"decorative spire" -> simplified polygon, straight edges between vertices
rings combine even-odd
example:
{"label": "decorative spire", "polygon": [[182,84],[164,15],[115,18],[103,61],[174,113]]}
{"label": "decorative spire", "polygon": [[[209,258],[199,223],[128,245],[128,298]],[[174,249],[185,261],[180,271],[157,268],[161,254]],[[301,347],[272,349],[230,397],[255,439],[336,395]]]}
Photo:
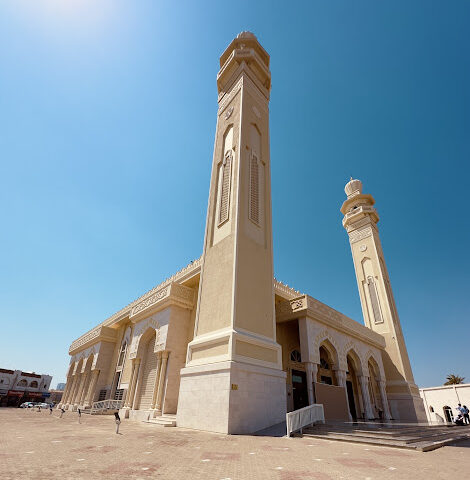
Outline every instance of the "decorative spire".
{"label": "decorative spire", "polygon": [[345,186],[344,190],[348,198],[350,198],[356,195],[361,194],[362,194],[362,183],[359,179],[354,179],[351,177],[349,182]]}

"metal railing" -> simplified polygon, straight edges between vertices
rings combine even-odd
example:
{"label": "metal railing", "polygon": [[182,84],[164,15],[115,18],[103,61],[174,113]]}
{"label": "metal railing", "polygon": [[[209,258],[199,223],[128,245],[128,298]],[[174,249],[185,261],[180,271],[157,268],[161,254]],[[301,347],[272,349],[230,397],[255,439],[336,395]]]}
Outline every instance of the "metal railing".
{"label": "metal railing", "polygon": [[302,428],[311,425],[318,423],[325,423],[323,405],[321,404],[313,404],[306,407],[287,413],[286,416],[287,436],[290,437],[292,433],[299,431],[299,429],[302,434]]}
{"label": "metal railing", "polygon": [[93,403],[90,414],[91,413],[92,414],[109,410],[118,410],[122,408],[123,400],[116,400],[108,399],[106,400],[99,401]]}

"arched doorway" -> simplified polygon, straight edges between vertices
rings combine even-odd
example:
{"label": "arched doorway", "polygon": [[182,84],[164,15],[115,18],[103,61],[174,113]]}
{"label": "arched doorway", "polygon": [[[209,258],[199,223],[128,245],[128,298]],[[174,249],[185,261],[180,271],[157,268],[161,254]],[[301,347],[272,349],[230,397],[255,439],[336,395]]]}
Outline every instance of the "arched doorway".
{"label": "arched doorway", "polygon": [[308,406],[309,403],[308,396],[307,379],[304,365],[301,361],[301,354],[299,350],[295,349],[290,352],[290,366],[289,364],[291,375],[292,385],[293,409],[296,410]]}
{"label": "arched doorway", "polygon": [[318,367],[317,380],[320,383],[331,385],[337,385],[337,381],[335,373],[334,368],[336,361],[337,356],[336,351],[332,345],[328,341],[324,341],[319,348],[320,363]]}
{"label": "arched doorway", "polygon": [[454,417],[452,411],[452,409],[448,406],[443,406],[444,416],[446,420],[446,422],[451,423],[453,423]]}
{"label": "arched doorway", "polygon": [[151,408],[152,404],[154,390],[157,371],[157,356],[154,350],[155,346],[156,334],[154,329],[149,329],[142,337],[139,344],[138,356],[141,358],[139,386],[139,400],[137,408],[143,410]]}
{"label": "arched doorway", "polygon": [[362,408],[360,399],[358,379],[360,364],[358,355],[352,350],[350,350],[347,355],[347,366],[348,368],[346,376],[346,386],[350,413],[353,420],[354,421],[363,416],[361,412]]}

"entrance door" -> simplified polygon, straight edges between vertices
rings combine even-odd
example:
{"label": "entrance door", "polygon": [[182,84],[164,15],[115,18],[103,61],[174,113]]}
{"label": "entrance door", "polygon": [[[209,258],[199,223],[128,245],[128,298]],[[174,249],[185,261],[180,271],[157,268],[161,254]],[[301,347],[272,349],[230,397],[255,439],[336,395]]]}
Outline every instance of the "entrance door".
{"label": "entrance door", "polygon": [[292,370],[292,378],[293,396],[294,410],[296,410],[308,406],[308,393],[306,379],[306,373],[302,371]]}
{"label": "entrance door", "polygon": [[443,407],[445,417],[447,422],[450,423],[454,422],[453,421],[453,417],[452,410],[450,407],[446,406]]}
{"label": "entrance door", "polygon": [[351,381],[347,381],[346,383],[348,399],[349,409],[353,420],[356,421],[357,417],[355,403],[354,397],[353,386]]}

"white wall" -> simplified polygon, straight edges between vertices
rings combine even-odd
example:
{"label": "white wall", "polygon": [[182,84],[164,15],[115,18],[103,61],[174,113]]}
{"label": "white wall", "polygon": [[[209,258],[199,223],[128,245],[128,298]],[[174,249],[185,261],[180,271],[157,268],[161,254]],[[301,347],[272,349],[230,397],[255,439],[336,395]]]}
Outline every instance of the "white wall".
{"label": "white wall", "polygon": [[[453,415],[455,416],[458,403],[465,405],[470,409],[470,383],[457,385],[433,387],[420,389],[420,395],[423,400],[428,421],[434,423],[440,423],[445,422],[444,410],[443,409],[445,405],[451,407]],[[434,411],[435,412],[431,412],[431,406]]]}

